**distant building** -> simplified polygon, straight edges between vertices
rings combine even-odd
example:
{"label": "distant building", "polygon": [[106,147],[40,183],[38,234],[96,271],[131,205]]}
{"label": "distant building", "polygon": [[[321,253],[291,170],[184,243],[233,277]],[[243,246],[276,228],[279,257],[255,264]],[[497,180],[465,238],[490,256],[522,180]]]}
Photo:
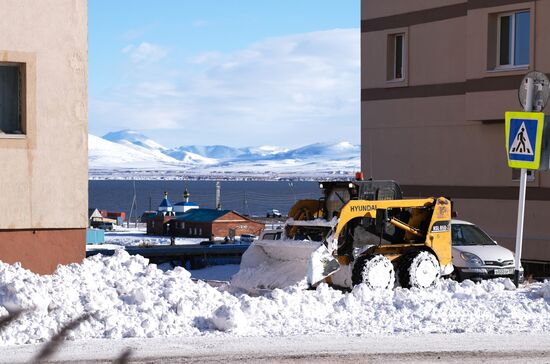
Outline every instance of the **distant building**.
{"label": "distant building", "polygon": [[0,90],[0,261],[7,263],[21,262],[23,267],[42,274],[52,273],[58,265],[79,262],[85,257],[88,193],[87,107],[88,103],[87,66],[87,0],[46,0],[34,1],[0,0]]}
{"label": "distant building", "polygon": [[100,211],[102,215],[103,216],[110,219],[116,220],[119,225],[124,221],[126,221],[126,213],[124,212],[118,212],[112,211],[100,210]]}
{"label": "distant building", "polygon": [[177,217],[178,216],[181,215],[192,209],[198,209],[199,205],[193,202],[189,201],[190,194],[186,188],[183,195],[184,199],[182,202],[176,203],[173,207],[173,211]]}
{"label": "distant building", "polygon": [[168,198],[168,193],[166,192],[164,192],[164,198],[158,208],[158,212],[163,214],[164,215],[168,215],[168,216],[172,215],[173,208],[171,203]]}
{"label": "distant building", "polygon": [[167,235],[171,232],[170,225],[170,221],[174,219],[176,215],[181,215],[190,210],[199,208],[198,204],[189,201],[190,194],[186,188],[183,195],[185,201],[173,205],[168,198],[168,193],[164,191],[164,197],[157,209],[156,213],[150,212],[143,214],[144,220],[147,224],[147,234],[156,235]]}
{"label": "distant building", "polygon": [[182,215],[176,217],[170,224],[171,232],[174,236],[210,238],[212,236],[216,237],[237,236],[243,234],[250,234],[259,235],[264,228],[264,224],[257,222],[230,210],[202,209],[193,209]]}
{"label": "distant building", "polygon": [[155,218],[158,212],[156,211],[144,211],[141,216],[140,221],[142,222],[146,222],[150,220],[151,219]]}
{"label": "distant building", "polygon": [[97,221],[103,221],[104,216],[101,213],[97,208],[91,208],[87,210],[89,211],[88,212],[89,226],[93,226],[93,223]]}
{"label": "distant building", "polygon": [[170,231],[170,222],[175,219],[175,215],[165,215],[161,213],[157,213],[154,217],[147,220],[147,234],[161,236],[165,235],[169,235]]}

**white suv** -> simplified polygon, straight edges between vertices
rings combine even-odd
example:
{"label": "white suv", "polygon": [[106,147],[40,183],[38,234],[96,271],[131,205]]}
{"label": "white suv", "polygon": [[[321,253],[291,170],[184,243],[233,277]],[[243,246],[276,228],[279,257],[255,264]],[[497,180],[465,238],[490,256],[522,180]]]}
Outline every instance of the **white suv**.
{"label": "white suv", "polygon": [[249,244],[253,243],[256,238],[256,236],[251,234],[241,234],[239,239],[240,243]]}
{"label": "white suv", "polygon": [[278,217],[282,217],[282,215],[279,210],[275,209],[270,209],[272,210],[268,210],[266,214],[266,217],[274,217],[272,218]]}
{"label": "white suv", "polygon": [[[452,219],[451,223],[452,241],[452,260],[454,267],[454,271],[451,276],[460,281],[465,279],[478,280],[500,277],[514,278],[514,254],[509,250],[499,245],[491,237],[478,227],[470,222]],[[523,273],[523,268],[520,269],[520,280],[522,279]]]}

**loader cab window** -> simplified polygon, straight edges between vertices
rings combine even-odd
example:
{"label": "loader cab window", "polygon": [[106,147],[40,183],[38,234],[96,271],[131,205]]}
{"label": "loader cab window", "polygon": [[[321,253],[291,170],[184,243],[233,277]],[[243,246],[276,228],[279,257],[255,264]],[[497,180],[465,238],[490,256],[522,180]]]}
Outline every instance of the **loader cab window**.
{"label": "loader cab window", "polygon": [[294,240],[307,240],[319,242],[324,242],[326,238],[327,238],[331,231],[331,227],[321,226],[296,226],[288,225],[285,232],[287,239]]}
{"label": "loader cab window", "polygon": [[351,198],[349,190],[346,188],[334,188],[328,195],[326,201],[326,206],[328,214],[329,219],[333,217],[338,216],[342,208],[346,203],[350,201]]}
{"label": "loader cab window", "polygon": [[262,239],[265,240],[279,240],[281,237],[281,232],[272,232],[268,233],[264,233],[262,236]]}

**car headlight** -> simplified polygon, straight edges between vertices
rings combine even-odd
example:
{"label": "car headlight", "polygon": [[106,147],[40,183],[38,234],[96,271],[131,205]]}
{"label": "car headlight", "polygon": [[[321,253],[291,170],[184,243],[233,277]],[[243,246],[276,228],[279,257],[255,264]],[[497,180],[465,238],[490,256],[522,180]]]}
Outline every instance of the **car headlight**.
{"label": "car headlight", "polygon": [[484,262],[476,255],[471,253],[465,252],[461,252],[460,257],[468,263],[475,266],[483,266],[484,264]]}

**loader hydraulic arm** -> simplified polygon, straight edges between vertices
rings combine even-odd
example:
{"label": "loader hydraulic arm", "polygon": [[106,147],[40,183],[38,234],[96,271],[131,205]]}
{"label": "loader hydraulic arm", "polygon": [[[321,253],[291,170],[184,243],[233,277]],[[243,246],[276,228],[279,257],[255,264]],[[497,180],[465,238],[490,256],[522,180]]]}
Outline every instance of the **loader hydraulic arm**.
{"label": "loader hydraulic arm", "polygon": [[[435,205],[436,199],[434,198],[428,198],[424,199],[414,199],[392,200],[377,200],[373,201],[363,200],[351,200],[342,208],[334,236],[337,239],[345,225],[354,218],[376,218],[376,213],[377,209],[406,208],[410,208],[429,207]],[[420,232],[416,231],[414,232],[410,231],[413,235],[423,236]],[[409,227],[412,229],[417,230],[411,227]]]}
{"label": "loader hydraulic arm", "polygon": [[413,227],[399,220],[394,217],[392,217],[389,222],[393,225],[414,235],[420,237],[424,237],[424,235],[420,230]]}

